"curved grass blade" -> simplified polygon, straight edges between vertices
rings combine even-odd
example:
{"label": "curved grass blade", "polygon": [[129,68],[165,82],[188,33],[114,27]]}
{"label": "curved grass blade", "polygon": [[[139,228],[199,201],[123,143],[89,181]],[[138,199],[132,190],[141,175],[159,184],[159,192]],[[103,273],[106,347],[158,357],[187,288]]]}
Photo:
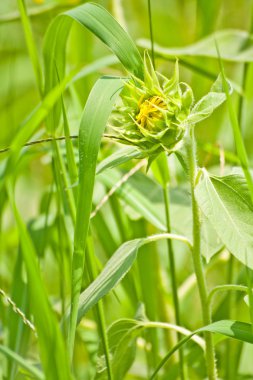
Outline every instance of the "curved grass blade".
{"label": "curved grass blade", "polygon": [[[253,39],[251,35],[250,39],[248,32],[234,29],[219,31],[193,44],[182,47],[176,47],[170,48],[162,47],[156,44],[154,46],[156,54],[167,59],[176,56],[179,58],[184,57],[205,57],[218,59],[215,43],[215,38],[222,53],[222,59],[227,61],[236,62],[253,62],[253,53],[252,49],[253,43]],[[142,39],[138,41],[138,45],[146,49],[150,49],[150,41],[148,40]]]}
{"label": "curved grass blade", "polygon": [[77,206],[76,221],[74,237],[74,250],[72,266],[72,284],[71,307],[69,338],[69,348],[70,356],[72,356],[74,344],[79,298],[81,288],[83,272],[85,248],[89,225],[91,209],[97,157],[100,145],[101,139],[114,103],[122,87],[122,79],[113,77],[103,77],[96,82],[91,92],[85,107],[80,126],[79,135],[79,177]]}
{"label": "curved grass blade", "polygon": [[[162,239],[173,239],[181,241],[191,247],[191,244],[188,239],[182,236],[173,234],[164,234],[155,235],[145,238],[132,240],[125,243],[119,248],[109,260],[102,271],[97,277],[81,295],[79,303],[77,322],[79,323],[82,318],[88,311],[91,308],[104,296],[119,283],[130,269],[136,258],[139,249],[142,245]],[[79,269],[79,277],[80,275],[80,267]]]}
{"label": "curved grass blade", "polygon": [[154,379],[159,371],[176,351],[191,339],[193,335],[203,332],[207,332],[216,333],[245,342],[253,344],[253,340],[252,325],[244,322],[229,320],[220,320],[222,321],[215,322],[211,324],[194,331],[193,333],[184,338],[176,345],[171,349],[167,355],[163,358],[150,378],[150,380]]}
{"label": "curved grass blade", "polygon": [[[126,70],[138,77],[143,79],[143,62],[140,54],[136,46],[131,38],[106,9],[97,4],[87,3],[68,11],[58,16],[51,24],[46,34],[44,44],[45,82],[45,95],[57,84],[57,74],[55,67],[59,73],[60,80],[63,78],[65,70],[65,56],[67,40],[72,24],[74,20],[91,31],[95,35],[109,47],[122,63]],[[60,105],[58,104],[48,121],[48,129],[53,131],[54,125],[57,125],[57,121],[59,117],[59,109]]]}

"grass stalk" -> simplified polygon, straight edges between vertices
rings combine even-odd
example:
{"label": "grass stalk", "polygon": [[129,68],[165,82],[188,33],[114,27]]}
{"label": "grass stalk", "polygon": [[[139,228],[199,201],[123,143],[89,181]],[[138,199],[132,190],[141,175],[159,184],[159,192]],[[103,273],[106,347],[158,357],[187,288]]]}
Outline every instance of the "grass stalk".
{"label": "grass stalk", "polygon": [[20,13],[20,16],[22,24],[26,42],[29,54],[33,67],[36,79],[38,89],[41,97],[42,97],[43,93],[42,76],[40,64],[37,50],[32,31],[30,20],[26,9],[25,0],[17,0]]}
{"label": "grass stalk", "polygon": [[[109,344],[106,330],[106,326],[104,310],[102,300],[94,307],[94,308],[97,319],[100,335],[104,351],[105,359],[107,367],[107,372],[108,380],[113,380],[113,372],[110,359],[110,355]],[[95,256],[93,244],[91,235],[89,235],[87,241],[86,254],[86,258],[87,268],[91,282],[98,276],[97,270],[97,265],[95,261]]]}
{"label": "grass stalk", "polygon": [[149,29],[151,44],[151,55],[152,63],[155,70],[155,63],[154,46],[153,30],[152,19],[151,1],[152,0],[148,0],[148,11],[149,25]]}
{"label": "grass stalk", "polygon": [[[171,238],[167,240],[167,245],[169,264],[169,274],[171,282],[171,286],[173,302],[174,305],[175,319],[177,325],[181,327],[181,322],[179,302],[178,291],[176,271],[175,262],[175,256],[172,242]],[[170,210],[169,190],[169,186],[165,185],[163,190],[164,198],[165,211],[166,217],[167,233],[171,233]],[[184,358],[183,347],[179,351],[179,366],[180,376],[181,380],[185,380],[184,365]],[[177,340],[180,341],[181,337],[181,333],[177,333]]]}
{"label": "grass stalk", "polygon": [[253,201],[253,179],[250,172],[249,161],[246,149],[244,143],[236,112],[233,106],[231,96],[229,91],[228,84],[226,78],[225,71],[221,57],[218,45],[217,46],[217,41],[215,41],[221,72],[223,83],[224,90],[226,94],[228,108],[231,125],[233,130],[234,140],[236,145],[236,149],[240,162],[242,168],[249,188],[252,201]]}
{"label": "grass stalk", "polygon": [[[208,302],[208,295],[207,288],[201,254],[201,231],[200,212],[195,195],[195,183],[197,172],[196,147],[194,133],[194,129],[191,127],[186,145],[188,160],[191,191],[192,210],[193,226],[193,249],[192,249],[194,269],[196,277],[200,298],[202,313],[203,324],[208,326],[211,322],[211,310],[210,305]],[[208,378],[210,380],[216,380],[217,378],[216,372],[215,355],[212,334],[209,332],[205,332],[206,350],[206,362]]]}

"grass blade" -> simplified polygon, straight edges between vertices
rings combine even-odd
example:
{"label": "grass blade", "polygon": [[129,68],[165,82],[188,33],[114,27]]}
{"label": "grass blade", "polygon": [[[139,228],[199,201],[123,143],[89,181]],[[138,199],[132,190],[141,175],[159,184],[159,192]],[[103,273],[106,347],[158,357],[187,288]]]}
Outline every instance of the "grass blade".
{"label": "grass blade", "polygon": [[48,301],[47,295],[40,274],[39,268],[36,259],[36,253],[33,244],[16,206],[12,187],[9,181],[7,186],[9,199],[12,206],[13,211],[18,228],[23,257],[27,271],[29,288],[31,303],[31,311],[34,316],[35,324],[38,335],[41,359],[45,374],[46,379],[51,380],[59,379],[60,380],[70,380],[71,376],[68,359],[63,340],[56,318],[52,311]]}
{"label": "grass blade", "polygon": [[77,206],[76,221],[74,237],[74,250],[72,266],[72,285],[71,308],[69,338],[69,349],[70,357],[72,357],[75,337],[75,333],[78,309],[79,298],[82,281],[86,240],[88,232],[91,209],[97,157],[103,132],[106,126],[107,121],[119,92],[122,87],[122,81],[120,78],[108,77],[103,77],[96,82],[89,97],[85,107],[80,126],[79,137],[79,178]]}
{"label": "grass blade", "polygon": [[123,244],[114,254],[109,260],[103,270],[85,291],[81,294],[78,311],[78,317],[77,322],[80,322],[81,319],[87,312],[91,308],[106,294],[116,286],[130,269],[134,261],[135,261],[138,250],[142,245],[162,239],[173,239],[181,241],[191,247],[191,244],[188,239],[179,235],[163,233],[165,234],[160,234],[141,239],[134,239]]}
{"label": "grass blade", "polygon": [[34,366],[29,363],[19,355],[13,351],[9,349],[9,348],[2,345],[0,345],[0,352],[17,363],[19,365],[26,370],[37,379],[42,380],[46,379],[45,378],[42,372]]}
{"label": "grass blade", "polygon": [[[100,5],[91,3],[87,3],[70,10],[58,16],[52,23],[47,32],[44,43],[44,52],[45,74],[46,81],[45,84],[45,91],[46,95],[57,83],[58,77],[55,67],[56,66],[61,81],[64,75],[65,67],[65,55],[67,40],[72,24],[74,20],[88,29],[109,47],[122,63],[126,70],[141,78],[143,77],[143,62],[140,54],[136,46],[131,38],[112,16]],[[51,116],[48,121],[48,129],[52,131],[59,117],[60,104],[58,105]]]}
{"label": "grass blade", "polygon": [[[184,57],[205,57],[217,59],[217,53],[214,39],[215,37],[222,52],[222,59],[227,61],[236,62],[253,62],[252,45],[252,38],[249,40],[248,32],[234,29],[229,29],[216,32],[215,35],[213,34],[192,44],[182,47],[176,47],[170,48],[162,47],[156,44],[154,46],[156,54],[165,58],[174,58],[175,56],[179,58]],[[150,49],[150,41],[148,40],[142,39],[138,41],[138,45],[145,49]]]}

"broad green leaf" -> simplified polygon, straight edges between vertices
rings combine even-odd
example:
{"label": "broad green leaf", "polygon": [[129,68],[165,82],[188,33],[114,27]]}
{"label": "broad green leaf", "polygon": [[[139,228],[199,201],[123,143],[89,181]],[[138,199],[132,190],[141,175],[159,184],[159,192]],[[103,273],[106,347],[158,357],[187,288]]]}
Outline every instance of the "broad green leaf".
{"label": "broad green leaf", "polygon": [[12,360],[17,364],[30,373],[35,379],[44,380],[45,378],[43,373],[36,367],[32,365],[26,360],[24,359],[19,355],[15,352],[9,349],[9,348],[2,345],[0,345],[0,353],[4,354],[4,355]]}
{"label": "broad green leaf", "polygon": [[190,246],[192,245],[187,238],[178,235],[170,234],[158,234],[145,238],[132,240],[125,243],[121,246],[119,248],[108,261],[102,271],[90,285],[82,293],[80,297],[78,312],[78,323],[81,319],[88,311],[92,307],[103,297],[118,284],[130,269],[136,258],[139,248],[145,244],[162,239],[170,238],[181,241]]}
{"label": "broad green leaf", "polygon": [[224,244],[235,257],[243,263],[253,268],[253,221],[252,217],[253,209],[246,181],[244,177],[240,175],[230,175],[223,177],[209,177],[207,172],[203,169],[203,177],[199,182],[196,188],[196,195],[198,203],[203,213],[208,219]]}
{"label": "broad green leaf", "polygon": [[[221,56],[223,60],[235,62],[253,62],[253,38],[246,31],[233,29],[226,30],[219,31],[193,44],[183,47],[165,48],[155,44],[154,49],[157,55],[167,58],[172,57],[201,57],[218,58],[215,43],[215,38],[221,51]],[[142,47],[146,49],[150,49],[150,41],[142,39],[137,43]]]}
{"label": "broad green leaf", "polygon": [[244,322],[229,320],[222,320],[218,321],[194,331],[193,333],[184,338],[170,350],[168,354],[161,361],[152,375],[150,380],[154,379],[159,371],[173,354],[182,346],[189,341],[193,335],[198,334],[202,332],[207,332],[216,333],[232,338],[245,342],[253,344],[253,340],[252,325]]}
{"label": "broad green leaf", "polygon": [[92,90],[87,101],[80,124],[79,135],[79,177],[77,207],[76,220],[74,236],[74,249],[72,265],[72,286],[71,309],[70,325],[71,333],[70,343],[73,347],[75,332],[78,304],[82,281],[86,241],[88,233],[91,209],[97,158],[102,136],[114,104],[122,86],[122,82],[120,78],[110,77],[103,77],[97,81]]}
{"label": "broad green leaf", "polygon": [[[226,95],[222,85],[222,78],[223,77],[219,76],[213,85],[209,93],[199,100],[195,105],[188,116],[185,121],[186,124],[192,124],[197,123],[209,117],[214,111],[217,108],[226,100]],[[230,93],[232,90],[230,86]]]}
{"label": "broad green leaf", "polygon": [[8,184],[8,194],[18,228],[22,253],[26,268],[28,279],[28,288],[30,293],[31,307],[31,311],[34,317],[35,326],[37,331],[42,365],[47,380],[53,380],[57,379],[62,380],[70,380],[71,378],[69,363],[63,340],[57,320],[50,306],[44,285],[41,276],[37,260],[36,252],[26,228],[17,209],[12,188],[10,184]]}

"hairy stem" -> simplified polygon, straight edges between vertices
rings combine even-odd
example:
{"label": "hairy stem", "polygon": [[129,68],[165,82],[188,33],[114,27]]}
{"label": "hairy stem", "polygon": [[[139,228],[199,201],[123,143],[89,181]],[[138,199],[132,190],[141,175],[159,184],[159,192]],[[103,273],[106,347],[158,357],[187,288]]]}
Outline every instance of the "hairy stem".
{"label": "hairy stem", "polygon": [[[208,302],[208,296],[206,283],[201,254],[201,247],[200,242],[201,232],[200,213],[195,194],[195,181],[197,173],[196,151],[194,134],[194,130],[190,128],[188,139],[186,145],[188,159],[191,193],[192,208],[193,228],[193,263],[199,292],[202,311],[203,324],[208,326],[211,322],[211,310],[210,305]],[[215,355],[212,335],[209,331],[205,333],[206,349],[206,361],[208,377],[209,380],[216,380],[216,372]]]}

